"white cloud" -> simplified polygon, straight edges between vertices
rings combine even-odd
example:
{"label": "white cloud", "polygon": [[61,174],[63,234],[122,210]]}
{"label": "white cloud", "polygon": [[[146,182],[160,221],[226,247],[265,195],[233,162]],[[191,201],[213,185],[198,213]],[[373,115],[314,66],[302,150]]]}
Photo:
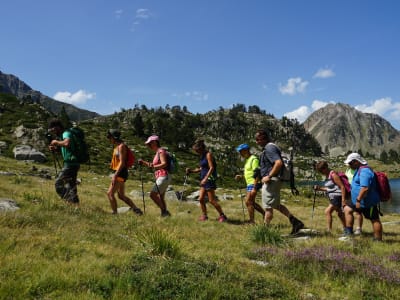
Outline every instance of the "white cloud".
{"label": "white cloud", "polygon": [[149,9],[139,8],[141,9],[137,9],[136,12],[135,18],[138,19],[147,19],[151,17],[152,15],[152,14]]}
{"label": "white cloud", "polygon": [[298,93],[304,93],[306,88],[309,83],[308,81],[303,81],[301,77],[297,77],[295,78],[289,78],[286,85],[285,86],[279,85],[279,91],[284,95],[294,95]]}
{"label": "white cloud", "polygon": [[182,98],[189,98],[190,100],[199,101],[207,101],[209,98],[209,94],[201,91],[187,91],[182,94],[176,93],[172,94],[173,97]]}
{"label": "white cloud", "polygon": [[115,10],[114,13],[116,19],[120,19],[122,15],[123,11],[122,9],[117,9],[119,10]]}
{"label": "white cloud", "polygon": [[291,119],[296,119],[301,123],[305,121],[307,117],[311,114],[310,109],[309,107],[305,106],[301,106],[294,111],[283,114],[288,118]]}
{"label": "white cloud", "polygon": [[73,93],[67,91],[63,92],[57,92],[53,97],[53,99],[67,103],[76,105],[79,104],[83,104],[87,102],[87,100],[93,99],[97,98],[95,93],[89,93],[84,90],[78,90],[77,92]]}
{"label": "white cloud", "polygon": [[321,78],[323,79],[333,77],[336,75],[333,71],[333,70],[328,68],[322,69],[321,67],[313,76],[313,78]]}
{"label": "white cloud", "polygon": [[144,21],[154,17],[154,15],[149,9],[143,8],[139,8],[141,9],[137,9],[135,15],[134,19],[132,23],[131,31],[134,32],[139,25]]}
{"label": "white cloud", "polygon": [[386,97],[386,98],[377,99],[369,106],[365,104],[357,105],[354,107],[358,110],[365,113],[372,113],[377,114],[382,116],[389,111],[390,111],[396,108],[392,103],[392,99],[390,97]]}
{"label": "white cloud", "polygon": [[311,113],[331,103],[335,103],[333,101],[329,102],[326,102],[318,100],[314,100],[311,105],[311,108],[307,106],[301,106],[295,110],[284,114],[287,118],[292,119],[296,119],[301,123],[305,121]]}
{"label": "white cloud", "polygon": [[336,102],[330,101],[331,102],[326,102],[318,100],[314,100],[311,106],[312,107],[312,111],[315,111],[319,109],[324,107],[329,104],[333,104]]}

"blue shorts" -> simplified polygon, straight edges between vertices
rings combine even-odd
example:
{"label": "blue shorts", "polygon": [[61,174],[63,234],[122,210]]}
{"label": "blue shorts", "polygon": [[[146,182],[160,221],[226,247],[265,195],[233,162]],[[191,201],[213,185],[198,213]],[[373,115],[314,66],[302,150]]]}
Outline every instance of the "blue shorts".
{"label": "blue shorts", "polygon": [[[253,190],[254,186],[254,184],[249,184],[246,189],[247,192],[251,192]],[[257,183],[255,187],[256,187],[256,191],[260,190],[262,186],[262,183]]]}

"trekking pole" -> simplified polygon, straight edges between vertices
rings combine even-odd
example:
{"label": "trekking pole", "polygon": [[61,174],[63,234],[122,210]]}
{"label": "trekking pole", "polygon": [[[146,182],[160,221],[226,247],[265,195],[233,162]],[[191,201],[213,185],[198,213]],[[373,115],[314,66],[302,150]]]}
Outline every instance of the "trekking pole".
{"label": "trekking pole", "polygon": [[313,220],[315,206],[316,198],[317,191],[315,189],[314,194],[314,196],[312,210],[312,215],[311,219]]}
{"label": "trekking pole", "polygon": [[183,196],[186,189],[187,181],[188,176],[185,173],[183,187],[182,193],[181,191],[178,199],[179,201],[179,208],[178,210],[180,211],[182,200],[183,202]]}
{"label": "trekking pole", "polygon": [[239,189],[242,206],[243,216],[243,221],[245,221],[245,215],[244,202],[243,198],[242,191],[241,187],[239,185]]}
{"label": "trekking pole", "polygon": [[56,177],[58,174],[56,161],[56,157],[54,152],[52,151],[51,150],[52,154],[53,160],[55,171]]}
{"label": "trekking pole", "polygon": [[143,207],[143,213],[145,213],[145,204],[144,189],[143,184],[142,169],[142,165],[139,164],[139,169],[141,184],[142,195]]}

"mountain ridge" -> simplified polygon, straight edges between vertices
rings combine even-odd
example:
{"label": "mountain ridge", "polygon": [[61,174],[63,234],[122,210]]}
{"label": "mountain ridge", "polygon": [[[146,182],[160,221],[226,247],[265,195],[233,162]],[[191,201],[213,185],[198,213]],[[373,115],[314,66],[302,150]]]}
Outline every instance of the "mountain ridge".
{"label": "mountain ridge", "polygon": [[98,113],[83,109],[81,109],[71,104],[65,103],[51,98],[45,95],[40,92],[33,89],[27,84],[16,76],[11,74],[6,74],[0,71],[0,93],[11,94],[15,96],[20,100],[25,102],[29,102],[36,103],[40,104],[54,114],[60,114],[63,108],[64,108],[69,117],[73,121],[78,121],[90,119],[100,116]]}

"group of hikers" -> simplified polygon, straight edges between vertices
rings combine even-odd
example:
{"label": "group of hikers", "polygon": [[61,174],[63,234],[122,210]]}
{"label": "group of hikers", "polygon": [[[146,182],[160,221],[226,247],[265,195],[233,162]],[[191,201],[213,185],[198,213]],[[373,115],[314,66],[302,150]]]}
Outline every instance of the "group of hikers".
{"label": "group of hikers", "polygon": [[[382,241],[382,225],[379,218],[379,197],[373,171],[358,153],[351,153],[347,158],[344,163],[349,166],[348,177],[352,176],[351,185],[351,200],[347,195],[342,181],[337,172],[329,169],[327,161],[320,161],[315,168],[326,177],[325,186],[314,185],[314,191],[323,191],[328,195],[330,202],[325,212],[327,219],[327,230],[332,231],[332,214],[335,210],[343,225],[344,233],[343,239],[347,239],[354,234],[361,234],[363,217],[370,220],[373,228],[374,240]],[[263,129],[258,129],[255,135],[255,142],[262,150],[259,157],[252,153],[248,144],[240,144],[236,149],[245,160],[243,174],[234,176],[236,180],[246,180],[246,202],[249,218],[248,223],[255,224],[255,210],[263,216],[264,224],[271,224],[275,209],[287,217],[292,227],[291,234],[295,234],[304,228],[304,223],[294,216],[285,205],[281,204],[280,193],[282,185],[281,176],[284,165],[280,148],[273,143],[268,132]],[[50,142],[49,148],[52,152],[60,148],[64,164],[55,181],[55,188],[57,193],[61,198],[74,205],[79,205],[79,200],[76,183],[80,164],[74,158],[72,147],[73,141],[70,131],[65,129],[60,119],[54,119],[49,122],[49,130],[57,137]],[[199,173],[200,182],[199,199],[201,211],[199,221],[208,221],[206,198],[219,214],[218,221],[223,222],[228,220],[221,206],[217,201],[215,196],[217,173],[217,166],[214,156],[207,148],[203,140],[196,140],[191,148],[199,155],[199,163],[197,168],[185,168],[186,175],[193,173]],[[113,173],[107,194],[113,214],[118,213],[116,195],[130,207],[136,215],[144,214],[125,193],[125,183],[128,177],[127,157],[129,149],[122,139],[120,130],[115,129],[109,129],[106,136],[114,146],[110,167]],[[154,173],[155,181],[149,196],[161,211],[161,217],[167,217],[171,216],[165,200],[165,194],[173,176],[168,171],[168,152],[160,145],[160,138],[156,135],[152,135],[145,141],[145,145],[155,153],[152,161],[138,160],[138,164],[152,169]],[[261,189],[261,205],[255,201],[257,193]],[[356,229],[353,233],[354,215],[356,220]]]}

